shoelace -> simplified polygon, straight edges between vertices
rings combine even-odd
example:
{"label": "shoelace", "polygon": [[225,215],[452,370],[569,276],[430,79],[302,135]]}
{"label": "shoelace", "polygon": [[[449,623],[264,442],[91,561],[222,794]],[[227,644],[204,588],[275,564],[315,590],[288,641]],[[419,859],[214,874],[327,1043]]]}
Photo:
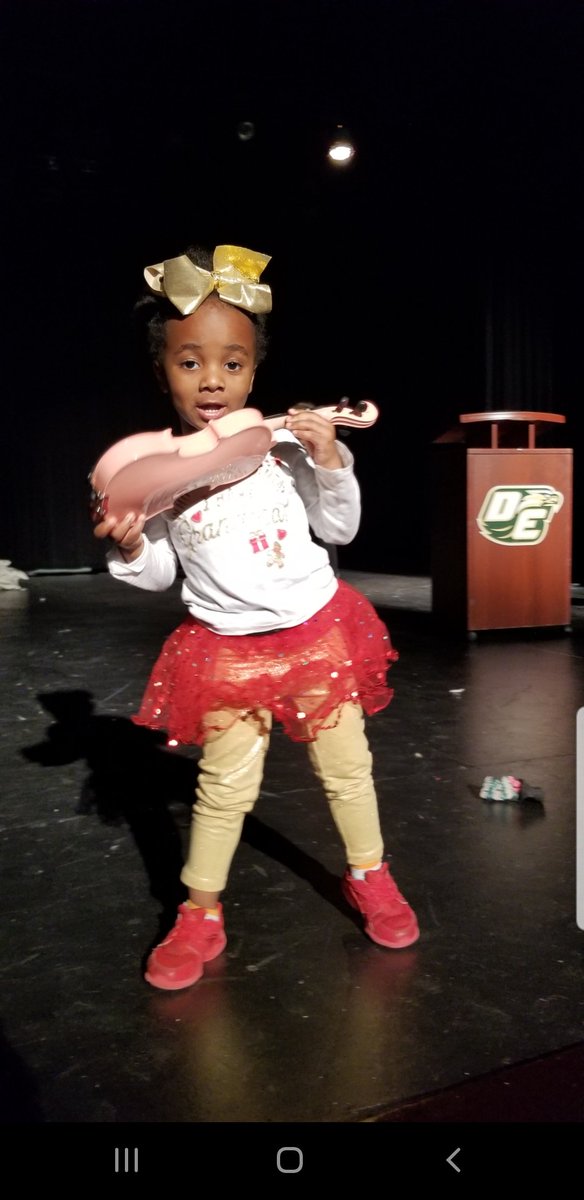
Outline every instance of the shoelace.
{"label": "shoelace", "polygon": [[178,938],[186,934],[188,930],[189,922],[187,913],[182,912],[179,913],[175,924],[166,937],[163,944],[166,945],[172,942]]}
{"label": "shoelace", "polygon": [[401,894],[395,881],[390,874],[389,870],[377,872],[371,874],[379,876],[373,883],[370,877],[368,881],[368,886],[372,888],[375,895],[375,899],[380,903],[394,902],[404,905],[408,903]]}

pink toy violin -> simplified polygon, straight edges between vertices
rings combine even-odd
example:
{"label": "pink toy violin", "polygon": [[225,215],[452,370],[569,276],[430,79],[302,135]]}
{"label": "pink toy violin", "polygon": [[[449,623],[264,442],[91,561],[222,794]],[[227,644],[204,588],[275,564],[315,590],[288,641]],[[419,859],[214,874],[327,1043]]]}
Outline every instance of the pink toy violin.
{"label": "pink toy violin", "polygon": [[[129,512],[144,513],[148,518],[172,508],[179,496],[204,486],[215,487],[234,483],[251,474],[259,467],[273,443],[272,433],[285,425],[286,413],[264,418],[258,410],[245,408],[209,422],[205,429],[176,438],[170,429],[135,434],[119,441],[109,448],[99,460],[89,476],[92,489],[90,507],[94,521],[114,513],[119,520]],[[313,410],[334,424],[354,428],[368,428],[374,424],[380,413],[371,401],[351,402],[344,397],[336,406],[317,407]],[[311,406],[298,404],[297,409]]]}

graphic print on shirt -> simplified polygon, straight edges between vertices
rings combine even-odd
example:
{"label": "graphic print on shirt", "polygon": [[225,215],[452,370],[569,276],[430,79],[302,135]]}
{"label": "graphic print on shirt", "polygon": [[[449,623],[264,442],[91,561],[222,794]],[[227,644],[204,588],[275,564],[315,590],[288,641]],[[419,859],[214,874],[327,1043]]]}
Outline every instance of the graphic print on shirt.
{"label": "graphic print on shirt", "polygon": [[[174,525],[174,537],[190,554],[195,554],[198,548],[209,542],[239,534],[248,543],[250,556],[268,552],[265,561],[266,566],[283,566],[284,554],[281,543],[287,535],[288,513],[291,483],[277,466],[267,459],[251,478],[206,499],[196,506],[195,511],[187,511],[180,516]],[[264,495],[267,502],[261,503]]]}

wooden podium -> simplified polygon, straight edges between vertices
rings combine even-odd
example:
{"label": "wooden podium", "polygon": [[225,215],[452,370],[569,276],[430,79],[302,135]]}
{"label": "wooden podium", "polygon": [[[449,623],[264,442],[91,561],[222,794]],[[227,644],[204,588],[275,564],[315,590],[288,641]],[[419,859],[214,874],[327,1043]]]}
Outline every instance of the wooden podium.
{"label": "wooden podium", "polygon": [[437,622],[471,632],[483,630],[559,626],[569,628],[571,616],[572,518],[572,449],[536,448],[536,432],[542,424],[564,424],[566,417],[551,413],[507,411],[462,414],[459,426],[434,442],[432,505],[432,610]]}

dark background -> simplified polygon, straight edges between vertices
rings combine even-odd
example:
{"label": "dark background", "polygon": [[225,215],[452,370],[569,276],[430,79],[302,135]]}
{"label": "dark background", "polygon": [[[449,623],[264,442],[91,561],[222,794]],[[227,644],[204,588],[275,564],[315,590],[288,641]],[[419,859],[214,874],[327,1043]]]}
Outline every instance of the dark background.
{"label": "dark background", "polygon": [[[22,569],[100,567],[104,554],[89,525],[87,473],[106,447],[123,435],[171,423],[134,333],[131,316],[145,265],[181,253],[189,242],[242,244],[273,256],[265,275],[274,292],[270,353],[258,376],[254,402],[268,414],[300,398],[328,404],[343,394],[373,398],[383,411],[376,430],[350,435],[364,496],[363,529],[340,559],[345,567],[384,572],[429,573],[432,441],[467,411],[513,409],[564,412],[568,424],[546,437],[575,450],[574,580],[584,573],[582,542],[582,413],[583,115],[584,9],[580,2],[524,0],[312,0],[202,4],[195,0],[19,0],[1,4],[4,220],[3,425],[0,554]],[[359,147],[355,163],[345,172],[328,166],[323,151],[335,123],[346,122]],[[239,122],[254,121],[255,138],[238,141]]]}

